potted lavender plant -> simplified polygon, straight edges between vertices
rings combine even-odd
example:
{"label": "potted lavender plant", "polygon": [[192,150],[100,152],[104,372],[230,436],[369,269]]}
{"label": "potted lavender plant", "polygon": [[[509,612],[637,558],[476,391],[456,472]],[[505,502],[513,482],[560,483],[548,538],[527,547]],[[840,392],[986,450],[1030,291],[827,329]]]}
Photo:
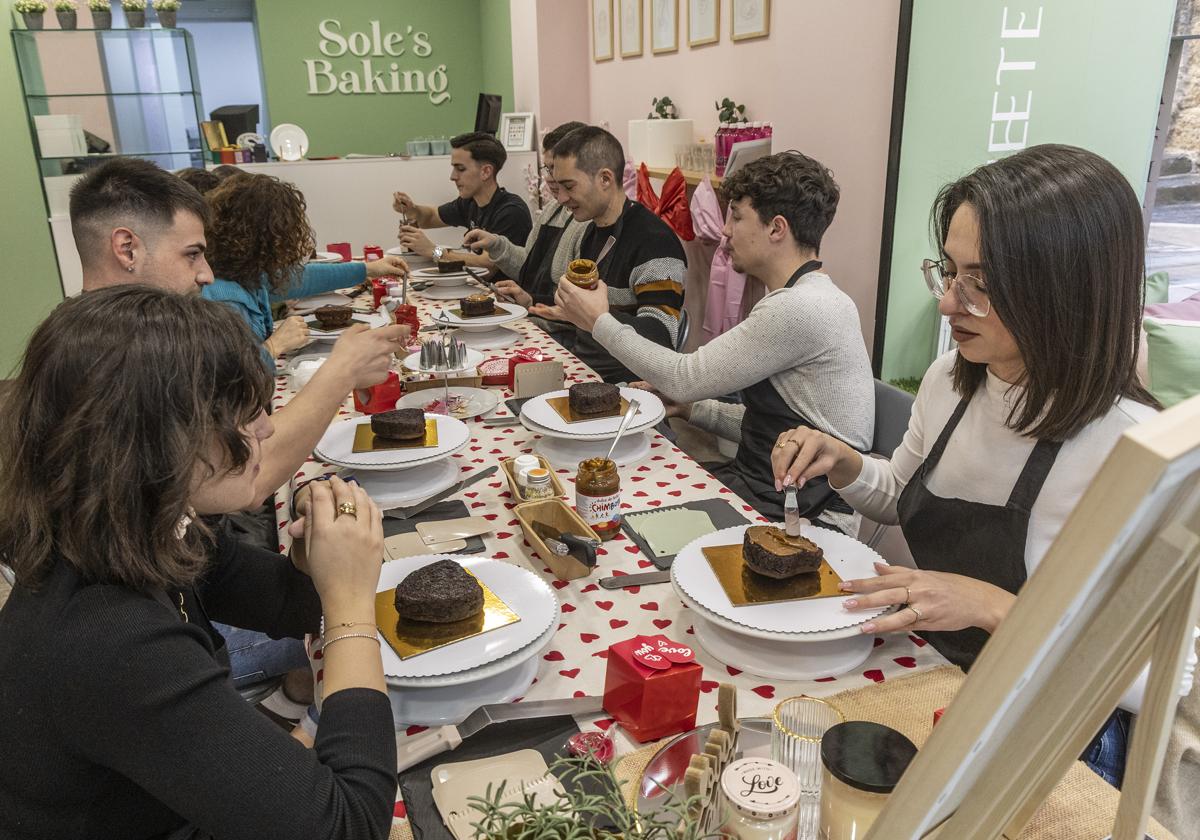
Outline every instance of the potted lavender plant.
{"label": "potted lavender plant", "polygon": [[47,8],[47,4],[42,0],[16,0],[13,7],[22,17],[26,30],[40,30],[44,28],[43,16]]}
{"label": "potted lavender plant", "polygon": [[121,0],[122,9],[124,10],[128,27],[133,28],[145,27],[145,20],[146,0]]}
{"label": "potted lavender plant", "polygon": [[161,26],[165,28],[175,28],[177,21],[177,13],[181,5],[180,0],[153,0],[152,5],[157,14]]}
{"label": "potted lavender plant", "polygon": [[91,14],[93,28],[98,29],[111,29],[112,25],[112,12],[110,0],[88,0],[88,8]]}
{"label": "potted lavender plant", "polygon": [[61,30],[75,30],[77,27],[77,4],[76,0],[55,0],[54,5],[56,16]]}

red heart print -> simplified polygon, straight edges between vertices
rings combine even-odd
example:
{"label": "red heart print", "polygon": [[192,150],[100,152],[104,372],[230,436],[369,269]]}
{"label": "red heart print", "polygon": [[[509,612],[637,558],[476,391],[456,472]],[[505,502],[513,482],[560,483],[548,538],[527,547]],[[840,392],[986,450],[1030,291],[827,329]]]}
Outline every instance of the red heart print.
{"label": "red heart print", "polygon": [[615,630],[625,626],[628,624],[628,621],[619,619],[610,619],[609,623],[611,628]]}
{"label": "red heart print", "polygon": [[640,606],[641,609],[651,611],[659,611],[659,604],[655,601],[650,601],[642,604]]}
{"label": "red heart print", "polygon": [[774,686],[765,685],[758,686],[751,689],[754,693],[765,699],[773,699],[775,692]]}
{"label": "red heart print", "polygon": [[580,633],[581,641],[586,644],[594,641],[600,637],[596,634],[583,632],[585,633]]}
{"label": "red heart print", "polygon": [[505,552],[496,552],[491,556],[495,559],[508,559],[509,555]]}
{"label": "red heart print", "polygon": [[640,553],[640,548],[635,545],[624,546],[625,551],[632,554],[636,554]]}
{"label": "red heart print", "polygon": [[560,670],[559,673],[560,675],[568,678],[573,679],[579,675],[580,671],[579,667],[574,669]]}
{"label": "red heart print", "polygon": [[565,657],[560,651],[552,650],[542,657],[547,661],[564,661]]}
{"label": "red heart print", "polygon": [[596,601],[595,604],[598,608],[607,611],[611,610],[614,602],[608,601]]}
{"label": "red heart print", "polygon": [[872,669],[864,672],[863,677],[878,683],[884,682],[885,678],[881,670],[877,669]]}
{"label": "red heart print", "polygon": [[915,658],[907,656],[893,658],[895,662],[905,668],[916,668],[916,662]]}
{"label": "red heart print", "polygon": [[924,647],[927,643],[927,641],[917,636],[909,635],[909,639],[918,647]]}
{"label": "red heart print", "polygon": [[412,736],[421,733],[429,728],[425,726],[420,726],[414,725],[406,728],[406,735],[411,737]]}
{"label": "red heart print", "polygon": [[701,692],[708,693],[719,687],[719,683],[715,681],[702,680],[700,687]]}
{"label": "red heart print", "polygon": [[586,696],[586,692],[580,690],[576,690],[578,691],[573,692],[573,698],[581,698]]}
{"label": "red heart print", "polygon": [[873,643],[873,647],[878,647],[884,644],[884,639],[880,637],[876,637]]}
{"label": "red heart print", "polygon": [[551,584],[557,589],[562,589],[568,585],[568,581],[564,581],[555,579],[557,580],[551,581]]}
{"label": "red heart print", "polygon": [[648,560],[639,560],[638,563],[639,568],[646,568],[654,565],[652,562]]}
{"label": "red heart print", "polygon": [[821,677],[823,678],[818,678],[813,681],[817,682],[831,682],[836,681],[836,677]]}
{"label": "red heart print", "polygon": [[659,629],[664,629],[672,624],[672,620],[668,619],[654,619],[652,623]]}
{"label": "red heart print", "polygon": [[607,659],[609,654],[609,650],[605,649],[593,653],[592,656],[598,658]]}
{"label": "red heart print", "polygon": [[598,591],[599,587],[594,583],[584,587],[581,591],[580,589],[581,593],[587,593],[595,591]]}
{"label": "red heart print", "polygon": [[603,731],[607,731],[615,721],[611,718],[607,718],[605,719],[594,721],[594,725]]}
{"label": "red heart print", "polygon": [[560,610],[565,613],[568,612],[573,612],[577,609],[574,605],[567,603],[561,605]]}

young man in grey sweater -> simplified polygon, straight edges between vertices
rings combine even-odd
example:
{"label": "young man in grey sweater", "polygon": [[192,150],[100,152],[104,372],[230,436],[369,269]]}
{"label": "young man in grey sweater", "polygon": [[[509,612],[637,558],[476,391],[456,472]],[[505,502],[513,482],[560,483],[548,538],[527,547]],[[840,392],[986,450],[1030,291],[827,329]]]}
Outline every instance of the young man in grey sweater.
{"label": "young man in grey sweater", "polygon": [[[722,437],[740,442],[737,458],[713,473],[766,517],[782,518],[782,495],[775,490],[769,455],[780,431],[806,425],[833,435],[859,451],[869,450],[873,435],[874,395],[872,375],[855,305],[822,270],[817,258],[821,239],[835,214],[840,192],[829,171],[820,163],[798,152],[785,152],[756,161],[727,178],[721,190],[731,206],[725,229],[734,268],[761,281],[768,292],[742,323],[690,354],[673,353],[642,337],[609,314],[606,287],[591,291],[560,283],[557,302],[565,315],[668,401],[670,412]],[[848,531],[854,527],[851,510],[824,481],[808,482],[800,491],[801,514]],[[740,394],[741,404],[717,401],[716,397]]]}

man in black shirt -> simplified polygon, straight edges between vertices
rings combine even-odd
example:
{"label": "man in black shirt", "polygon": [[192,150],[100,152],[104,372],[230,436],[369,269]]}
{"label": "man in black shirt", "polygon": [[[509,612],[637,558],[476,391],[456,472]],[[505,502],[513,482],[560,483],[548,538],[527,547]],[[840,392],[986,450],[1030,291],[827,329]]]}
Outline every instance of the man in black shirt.
{"label": "man in black shirt", "polygon": [[[683,301],[686,260],[681,243],[671,228],[641,204],[626,198],[623,188],[624,153],[618,139],[603,128],[587,126],[568,133],[555,147],[554,176],[565,196],[564,202],[577,220],[592,222],[580,244],[580,258],[598,260],[598,271],[607,288],[610,312],[616,319],[633,327],[638,334],[670,349],[675,347]],[[591,336],[589,327],[575,321],[561,307],[537,304],[529,312],[547,318],[575,323],[576,329],[573,344],[569,336],[564,343],[608,383],[627,382],[639,379]],[[614,246],[604,248],[611,237]]]}
{"label": "man in black shirt", "polygon": [[[400,242],[417,254],[428,258],[441,259],[445,249],[435,245],[422,230],[447,226],[483,229],[491,233],[505,236],[514,244],[524,246],[532,227],[531,214],[525,201],[496,184],[496,177],[507,159],[504,147],[491,135],[480,131],[456,136],[451,141],[451,180],[458,189],[459,197],[439,206],[418,205],[407,193],[395,192],[393,208],[402,215]],[[494,263],[487,255],[468,252],[464,255],[456,252],[455,258],[464,257],[467,264],[495,271]]]}

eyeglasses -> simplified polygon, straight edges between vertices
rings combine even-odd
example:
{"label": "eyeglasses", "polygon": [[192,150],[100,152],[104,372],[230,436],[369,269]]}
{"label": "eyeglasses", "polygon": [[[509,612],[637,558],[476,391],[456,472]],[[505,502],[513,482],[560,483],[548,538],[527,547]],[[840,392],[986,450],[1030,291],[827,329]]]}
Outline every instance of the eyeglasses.
{"label": "eyeglasses", "polygon": [[935,298],[941,300],[957,283],[956,294],[964,309],[973,316],[986,317],[990,312],[990,300],[982,280],[975,275],[958,273],[945,267],[945,260],[937,260],[925,259],[922,263],[921,267],[927,286]]}

